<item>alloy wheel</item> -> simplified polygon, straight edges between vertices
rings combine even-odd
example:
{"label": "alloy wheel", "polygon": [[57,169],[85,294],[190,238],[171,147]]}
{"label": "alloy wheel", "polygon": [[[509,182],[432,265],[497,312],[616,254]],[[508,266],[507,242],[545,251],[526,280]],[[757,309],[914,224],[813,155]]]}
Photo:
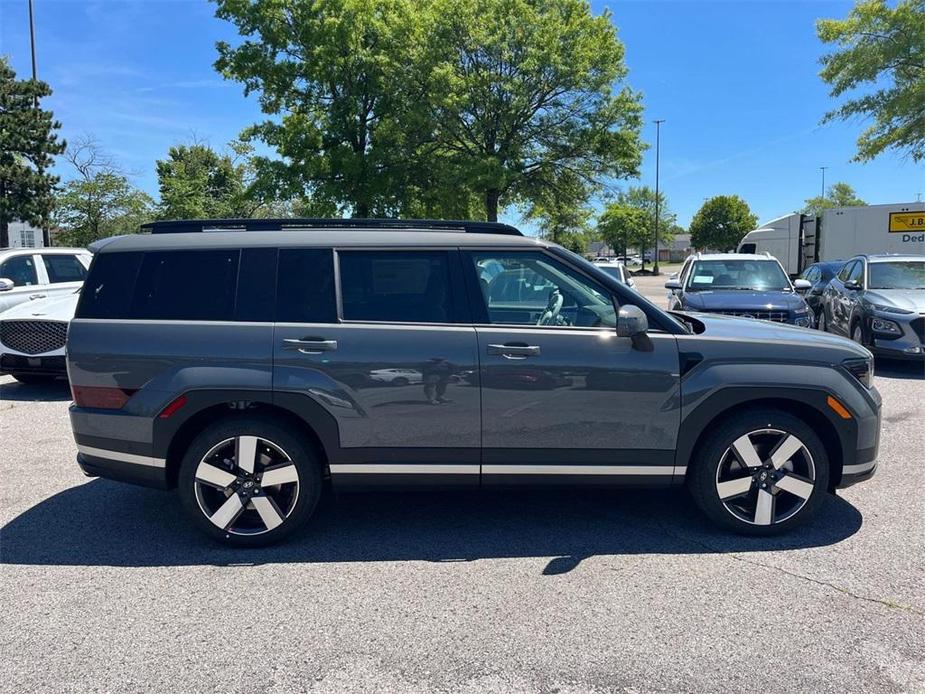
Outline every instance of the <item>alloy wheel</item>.
{"label": "alloy wheel", "polygon": [[740,436],[725,451],[717,468],[715,484],[718,497],[728,512],[740,520],[750,524],[767,526],[782,523],[796,514],[805,506],[814,491],[816,476],[814,461],[807,446],[796,436],[780,429],[759,429]]}
{"label": "alloy wheel", "polygon": [[230,534],[241,535],[259,535],[270,531],[281,525],[295,508],[299,492],[299,478],[298,471],[290,456],[277,444],[267,439],[255,436],[240,436],[223,440],[211,448],[199,462],[195,475],[195,496],[201,512],[217,527]]}

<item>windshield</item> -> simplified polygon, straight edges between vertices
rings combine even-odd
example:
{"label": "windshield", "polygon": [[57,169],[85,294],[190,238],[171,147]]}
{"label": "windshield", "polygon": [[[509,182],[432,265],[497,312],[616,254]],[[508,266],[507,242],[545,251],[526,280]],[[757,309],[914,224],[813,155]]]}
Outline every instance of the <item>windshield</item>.
{"label": "windshield", "polygon": [[925,289],[925,261],[892,261],[890,262],[875,262],[869,263],[869,289]]}
{"label": "windshield", "polygon": [[791,290],[790,282],[778,263],[773,260],[754,260],[730,259],[728,260],[704,260],[695,262],[687,286],[689,290],[755,290],[761,291],[776,290]]}

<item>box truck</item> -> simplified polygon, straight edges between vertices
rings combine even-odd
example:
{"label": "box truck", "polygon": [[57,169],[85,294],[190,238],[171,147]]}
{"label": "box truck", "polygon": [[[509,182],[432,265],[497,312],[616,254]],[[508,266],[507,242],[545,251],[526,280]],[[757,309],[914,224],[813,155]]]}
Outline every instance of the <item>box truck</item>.
{"label": "box truck", "polygon": [[813,262],[846,259],[861,253],[882,253],[925,254],[925,202],[889,204],[827,209],[819,217],[797,213],[774,219],[745,235],[736,250],[741,253],[769,253],[780,261],[786,272],[793,277]]}

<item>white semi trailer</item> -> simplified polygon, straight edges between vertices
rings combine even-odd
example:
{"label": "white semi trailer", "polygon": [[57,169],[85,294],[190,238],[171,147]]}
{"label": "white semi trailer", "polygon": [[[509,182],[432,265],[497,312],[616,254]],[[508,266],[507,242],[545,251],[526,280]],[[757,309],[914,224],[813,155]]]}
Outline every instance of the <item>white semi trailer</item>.
{"label": "white semi trailer", "polygon": [[796,213],[774,219],[745,235],[736,250],[741,253],[769,253],[778,259],[787,273],[794,277],[813,262],[846,259],[861,253],[886,253],[925,254],[925,202],[903,203],[827,209],[818,217]]}

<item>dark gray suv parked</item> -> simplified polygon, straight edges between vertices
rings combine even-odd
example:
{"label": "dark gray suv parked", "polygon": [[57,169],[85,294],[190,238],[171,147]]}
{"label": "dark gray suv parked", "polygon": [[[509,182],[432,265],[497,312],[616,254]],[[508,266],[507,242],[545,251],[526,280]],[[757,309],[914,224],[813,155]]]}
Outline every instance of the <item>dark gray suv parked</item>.
{"label": "dark gray suv parked", "polygon": [[[67,358],[74,399],[70,412],[81,468],[88,474],[164,488],[176,487],[195,524],[214,537],[236,545],[264,544],[282,538],[310,518],[324,483],[342,489],[394,486],[484,486],[538,484],[687,485],[699,505],[716,523],[735,531],[760,535],[783,531],[808,518],[826,493],[874,474],[880,427],[880,396],[871,383],[871,354],[847,339],[777,324],[722,316],[668,314],[582,258],[502,224],[344,220],[230,220],[154,224],[150,234],[112,238],[99,244],[68,338]],[[202,232],[205,227],[246,230]]]}

